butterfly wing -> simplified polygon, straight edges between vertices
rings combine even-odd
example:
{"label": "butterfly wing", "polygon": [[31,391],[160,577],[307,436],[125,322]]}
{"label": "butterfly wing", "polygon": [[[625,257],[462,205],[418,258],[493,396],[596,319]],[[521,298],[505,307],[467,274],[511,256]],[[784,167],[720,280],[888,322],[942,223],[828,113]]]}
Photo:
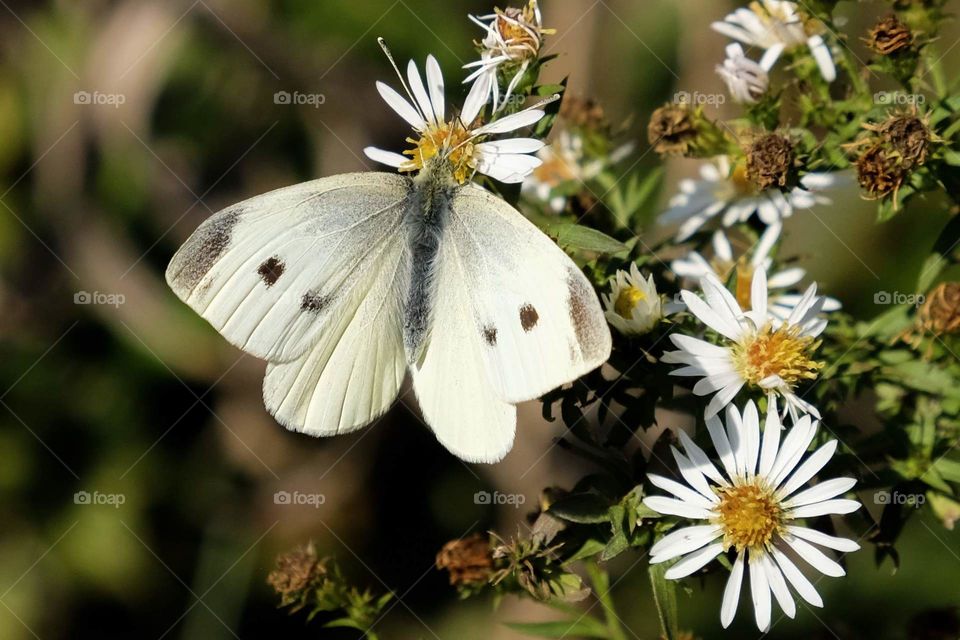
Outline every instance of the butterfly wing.
{"label": "butterfly wing", "polygon": [[231,344],[270,362],[264,384],[264,400],[269,411],[288,428],[317,435],[332,435],[364,426],[386,411],[396,398],[406,367],[402,344],[402,315],[399,310],[409,272],[408,248],[401,224],[409,190],[409,180],[393,174],[368,173],[334,176],[274,191],[230,207],[208,219],[173,257],[166,276],[175,293],[215,327]]}
{"label": "butterfly wing", "polygon": [[612,339],[602,309],[591,284],[571,259],[548,237],[510,205],[482,188],[471,184],[458,190],[452,201],[445,239],[455,247],[464,278],[461,285],[468,293],[473,325],[473,339],[478,342],[488,378],[497,396],[511,404],[536,398],[597,368],[610,357]]}

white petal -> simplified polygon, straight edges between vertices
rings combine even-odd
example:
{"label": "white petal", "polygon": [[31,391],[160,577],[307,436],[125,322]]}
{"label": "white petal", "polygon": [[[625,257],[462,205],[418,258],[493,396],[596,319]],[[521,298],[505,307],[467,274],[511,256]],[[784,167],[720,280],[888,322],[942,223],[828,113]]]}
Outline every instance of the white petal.
{"label": "white petal", "polygon": [[805,484],[825,466],[833,456],[838,446],[838,441],[832,440],[827,443],[817,450],[802,463],[777,492],[782,498],[786,498],[798,489]]}
{"label": "white petal", "polygon": [[692,292],[685,290],[681,291],[682,301],[687,305],[689,311],[694,315],[702,322],[712,329],[731,340],[736,341],[740,336],[742,332],[738,324],[732,318],[720,316],[713,308]]}
{"label": "white petal", "polygon": [[437,120],[441,122],[445,120],[445,106],[444,83],[442,72],[438,63],[434,56],[430,55],[427,59],[426,69],[427,77],[427,82],[430,98]]}
{"label": "white petal", "polygon": [[759,559],[751,555],[748,562],[750,574],[750,586],[756,621],[759,630],[764,632],[768,630],[770,625],[772,609],[770,588],[765,571]]}
{"label": "white petal", "polygon": [[701,473],[721,486],[726,486],[728,483],[719,472],[706,454],[684,431],[678,431],[679,437],[684,449],[691,461]]}
{"label": "white petal", "polygon": [[713,502],[689,488],[671,479],[655,474],[647,474],[648,478],[653,485],[672,494],[685,503],[698,506],[708,510],[713,507]]}
{"label": "white petal", "polygon": [[701,280],[701,286],[703,290],[706,302],[712,307],[715,312],[738,329],[731,339],[735,340],[742,334],[740,322],[742,310],[737,300],[716,276],[710,274]]}
{"label": "white petal", "polygon": [[787,525],[787,531],[793,536],[804,539],[815,544],[845,553],[849,553],[854,552],[860,549],[860,545],[855,541],[843,538],[832,536],[810,528],[793,525]]}
{"label": "white petal", "polygon": [[785,543],[789,546],[802,558],[808,563],[822,573],[831,577],[840,577],[846,575],[841,565],[840,565],[828,557],[821,551],[804,540],[787,535],[782,538]]}
{"label": "white petal", "polygon": [[716,394],[707,405],[704,415],[707,418],[714,416],[729,403],[731,402],[744,385],[743,380],[736,384],[728,386]]}
{"label": "white petal", "polygon": [[478,129],[474,133],[477,135],[487,135],[504,133],[519,129],[534,124],[544,117],[545,112],[539,109],[527,109],[494,121]]}
{"label": "white petal", "polygon": [[772,552],[773,557],[785,577],[803,599],[810,604],[817,607],[823,607],[823,601],[812,584],[786,555],[778,549],[773,549]]}
{"label": "white petal", "polygon": [[682,559],[665,572],[665,578],[670,579],[677,579],[685,577],[701,569],[720,554],[723,550],[723,543],[715,543],[690,554]]}
{"label": "white petal", "polygon": [[[768,283],[768,289],[781,289],[791,287],[802,281],[806,274],[805,269],[798,267],[781,270],[769,278]],[[787,297],[782,295],[777,298],[784,303],[789,303],[783,298]],[[799,301],[799,296],[796,296],[795,301]]]}
{"label": "white petal", "polygon": [[726,429],[727,437],[734,455],[737,477],[746,477],[746,457],[744,433],[742,419],[738,409],[732,403],[726,407]]}
{"label": "white petal", "polygon": [[775,461],[779,444],[781,424],[777,411],[775,398],[768,403],[768,407],[763,434],[758,473],[761,477],[769,477],[770,473]]}
{"label": "white petal", "polygon": [[648,496],[643,501],[644,504],[658,513],[693,519],[708,519],[713,518],[715,514],[712,511],[696,505],[692,505],[677,499],[660,496]]}
{"label": "white petal", "polygon": [[834,499],[795,508],[790,511],[787,516],[796,519],[817,517],[824,515],[844,515],[858,510],[862,506],[857,500],[843,499]]}
{"label": "white petal", "polygon": [[759,415],[755,404],[751,399],[746,406],[743,415],[743,445],[745,470],[748,476],[754,475],[757,471],[757,467],[760,445]]}
{"label": "white petal", "polygon": [[397,153],[392,152],[374,147],[369,146],[364,149],[364,154],[369,158],[375,161],[392,167],[397,168],[408,162],[409,158]]}
{"label": "white petal", "polygon": [[468,126],[475,120],[486,103],[490,90],[491,83],[490,74],[481,74],[473,84],[464,103],[461,115],[462,121]]}
{"label": "white petal", "polygon": [[412,126],[419,131],[423,130],[427,124],[417,111],[409,102],[393,89],[384,83],[378,81],[376,84],[377,89],[381,96],[393,110]]}
{"label": "white petal", "polygon": [[852,478],[837,478],[824,481],[797,494],[783,503],[785,508],[802,506],[834,498],[849,491],[856,484],[856,480]]}
{"label": "white petal", "polygon": [[769,475],[768,480],[779,485],[780,480],[791,472],[806,451],[815,434],[815,426],[809,416],[804,416],[794,424],[784,439]]}
{"label": "white petal", "polygon": [[433,107],[428,94],[426,90],[416,64],[412,59],[408,64],[407,73],[409,85],[415,99],[423,116],[429,121],[437,122],[438,119],[434,112]]}
{"label": "white petal", "polygon": [[715,255],[720,261],[733,262],[733,255],[732,248],[726,236],[722,231],[719,230],[714,233],[712,241]]}
{"label": "white petal", "polygon": [[670,448],[679,470],[684,479],[700,494],[712,502],[717,502],[720,500],[711,489],[709,484],[703,474],[692,461],[685,456],[671,444]]}
{"label": "white petal", "polygon": [[730,357],[728,349],[707,342],[693,337],[679,334],[672,334],[670,337],[671,341],[678,347],[690,353],[704,357],[721,359]]}
{"label": "white petal", "polygon": [[792,619],[796,613],[796,605],[790,593],[783,575],[781,571],[775,564],[769,554],[764,554],[758,559],[760,560],[767,578],[770,589],[776,598],[779,605],[786,615]]}
{"label": "white petal", "polygon": [[740,552],[737,557],[732,569],[724,590],[721,609],[721,622],[723,627],[727,629],[734,619],[739,599],[744,571],[744,552]]}
{"label": "white petal", "polygon": [[545,146],[544,142],[540,140],[531,138],[512,138],[508,139],[485,142],[475,146],[483,151],[490,151],[500,154],[525,154],[537,152]]}
{"label": "white petal", "polygon": [[775,64],[784,50],[785,46],[783,43],[776,43],[767,49],[759,62],[760,65],[764,70],[769,71]]}
{"label": "white petal", "polygon": [[767,319],[767,280],[765,270],[760,266],[754,274],[751,285],[751,305],[754,312],[761,318]]}
{"label": "white petal", "polygon": [[808,44],[820,70],[821,74],[828,83],[833,82],[836,78],[836,68],[834,64],[830,50],[820,35],[815,35],[808,39]]}
{"label": "white petal", "polygon": [[719,418],[714,417],[706,418],[706,425],[714,445],[715,450],[719,456],[728,477],[732,479],[737,476],[737,469],[734,451],[728,439],[727,433],[724,428]]}
{"label": "white petal", "polygon": [[[751,260],[751,264],[756,267],[761,266],[768,257],[773,247],[779,239],[780,234],[782,229],[782,225],[771,225],[765,230],[754,250]],[[773,288],[773,279],[768,280],[768,287]]]}
{"label": "white petal", "polygon": [[650,550],[652,564],[663,562],[697,550],[709,543],[721,535],[721,527],[717,525],[697,525],[682,528],[667,535],[652,546]]}

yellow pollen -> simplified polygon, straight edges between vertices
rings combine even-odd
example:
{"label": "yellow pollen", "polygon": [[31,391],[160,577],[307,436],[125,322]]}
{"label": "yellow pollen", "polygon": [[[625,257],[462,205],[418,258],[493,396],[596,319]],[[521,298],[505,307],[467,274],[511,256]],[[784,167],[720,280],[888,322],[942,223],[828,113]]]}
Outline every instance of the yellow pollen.
{"label": "yellow pollen", "polygon": [[736,369],[747,382],[754,385],[773,375],[778,376],[791,388],[800,381],[815,379],[825,363],[814,361],[810,355],[819,347],[820,342],[809,336],[801,336],[799,327],[785,327],[774,329],[769,325],[747,337],[733,347],[733,359]]}
{"label": "yellow pollen", "polygon": [[399,169],[403,171],[420,171],[429,160],[441,154],[450,162],[455,179],[462,185],[468,179],[473,171],[474,144],[470,141],[470,132],[458,122],[428,125],[419,139],[408,138],[407,142],[415,146],[403,152],[412,158]]}
{"label": "yellow pollen", "polygon": [[783,526],[783,511],[772,489],[768,488],[761,480],[755,479],[746,484],[716,489],[720,500],[716,508],[718,524],[722,527],[724,549],[734,547],[738,552],[746,548],[752,551],[765,550],[771,543],[774,535],[780,532]]}
{"label": "yellow pollen", "polygon": [[622,317],[629,320],[633,318],[633,310],[639,302],[646,300],[646,296],[644,292],[633,286],[629,286],[621,291],[614,305],[615,312]]}
{"label": "yellow pollen", "polygon": [[753,182],[749,179],[745,160],[740,160],[735,166],[729,178],[737,194],[741,196],[748,196],[757,194],[757,189]]}

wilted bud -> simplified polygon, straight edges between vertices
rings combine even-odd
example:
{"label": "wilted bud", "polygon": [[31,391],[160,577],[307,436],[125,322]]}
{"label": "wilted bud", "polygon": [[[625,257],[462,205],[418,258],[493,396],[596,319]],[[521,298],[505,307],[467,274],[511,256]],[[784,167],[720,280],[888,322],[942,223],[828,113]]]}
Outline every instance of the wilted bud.
{"label": "wilted bud", "polygon": [[855,164],[859,184],[869,197],[877,199],[882,198],[897,192],[908,174],[908,170],[881,144],[875,144],[869,148],[858,157]]}
{"label": "wilted bud", "polygon": [[787,137],[774,133],[763,136],[753,143],[747,153],[747,174],[749,179],[762,190],[774,187],[783,188],[788,186],[792,179],[796,162],[796,155],[793,144]]}
{"label": "wilted bud", "polygon": [[899,20],[896,15],[890,14],[879,21],[868,33],[868,37],[863,39],[869,48],[881,55],[888,56],[896,54],[912,48],[914,41],[913,35],[909,28]]}
{"label": "wilted bud", "polygon": [[450,585],[458,586],[486,583],[491,575],[493,568],[493,561],[492,552],[489,540],[485,535],[475,534],[466,538],[451,541],[445,544],[436,557],[436,567],[449,572]]}
{"label": "wilted bud", "polygon": [[565,95],[561,106],[560,117],[568,127],[581,129],[593,132],[603,131],[610,126],[603,108],[599,103],[592,99]]}
{"label": "wilted bud", "polygon": [[654,111],[651,117],[648,127],[648,138],[650,143],[657,152],[666,155],[684,155],[688,153],[697,136],[697,128],[695,124],[693,111],[689,107],[682,105],[666,105]]}
{"label": "wilted bud", "polygon": [[919,323],[924,330],[938,335],[955,333],[960,331],[960,282],[949,282],[938,284],[927,296],[919,312]]}
{"label": "wilted bud", "polygon": [[281,605],[286,606],[297,603],[295,609],[303,606],[306,592],[324,578],[327,574],[326,559],[318,559],[315,548],[312,542],[307,545],[278,556],[275,570],[268,575],[267,582],[281,597]]}

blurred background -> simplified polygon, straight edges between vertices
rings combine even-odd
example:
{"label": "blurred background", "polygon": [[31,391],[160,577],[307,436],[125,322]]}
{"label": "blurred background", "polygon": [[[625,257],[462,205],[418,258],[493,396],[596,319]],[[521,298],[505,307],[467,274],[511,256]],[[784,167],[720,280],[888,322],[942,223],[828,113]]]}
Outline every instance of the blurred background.
{"label": "blurred background", "polygon": [[[408,388],[391,414],[361,433],[323,441],[288,433],[264,411],[259,390],[265,364],[232,348],[167,289],[162,271],[175,250],[211,212],[269,189],[339,172],[369,168],[360,151],[367,144],[397,149],[407,128],[378,98],[373,81],[394,79],[375,37],[384,36],[400,60],[435,53],[454,88],[481,32],[466,16],[491,12],[491,3],[442,0],[105,0],[1,1],[0,6],[0,491],[0,638],[85,639],[355,638],[356,633],[320,629],[282,611],[265,580],[277,554],[313,539],[321,555],[336,555],[353,582],[399,595],[377,627],[382,638],[517,639],[502,622],[549,620],[550,609],[521,600],[460,602],[433,564],[436,551],[449,539],[492,528],[505,535],[522,531],[543,487],[571,485],[586,469],[551,444],[562,426],[542,421],[538,402],[523,406],[515,450],[499,466],[466,465],[445,452],[422,423]],[[613,122],[632,120],[642,172],[658,165],[644,138],[648,114],[679,90],[723,91],[713,67],[722,60],[725,40],[708,27],[734,7],[721,0],[543,0],[545,25],[559,30],[546,49],[561,56],[548,67],[551,81],[568,77],[571,94],[599,99]],[[960,537],[932,519],[912,519],[901,546],[902,568],[875,567],[869,548],[849,558],[849,578],[819,583],[827,609],[775,624],[774,638],[908,638],[910,620],[931,610],[960,604]],[[861,320],[881,312],[872,302],[876,290],[910,291],[922,260],[947,215],[942,202],[920,201],[885,226],[874,225],[875,208],[851,190],[813,216],[798,215],[788,223],[788,252],[798,255],[824,289]],[[659,630],[643,563],[613,565],[614,597],[637,638],[656,639]],[[702,638],[758,637],[747,614],[725,635],[718,626],[720,581],[681,595],[681,624]],[[858,38],[888,3],[841,3],[854,53],[867,59]],[[949,78],[960,68],[958,33],[954,26],[940,40]],[[697,162],[680,160],[668,166],[663,205],[680,177],[694,174]],[[479,490],[516,495],[521,506],[476,504]]]}

